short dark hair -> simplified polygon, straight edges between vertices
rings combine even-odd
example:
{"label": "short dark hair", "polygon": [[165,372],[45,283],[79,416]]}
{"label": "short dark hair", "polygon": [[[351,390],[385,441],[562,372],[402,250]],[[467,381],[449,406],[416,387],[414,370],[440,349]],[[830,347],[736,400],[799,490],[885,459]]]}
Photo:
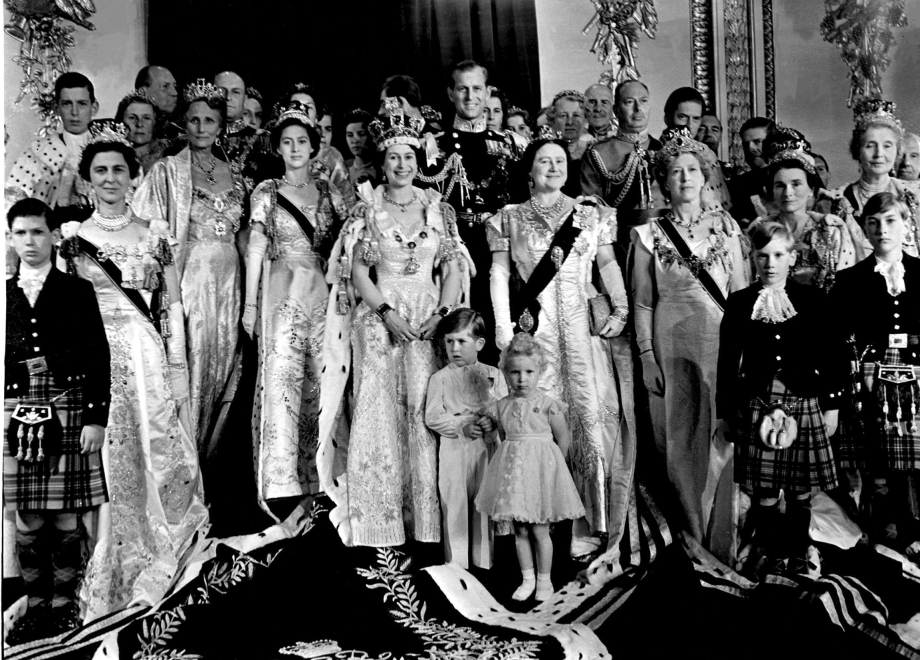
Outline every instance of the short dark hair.
{"label": "short dark hair", "polygon": [[707,106],[704,98],[698,90],[692,87],[682,87],[675,90],[671,93],[666,101],[664,108],[664,112],[666,123],[670,123],[672,116],[681,103],[690,102],[699,104],[701,108],[701,116],[707,114]]}
{"label": "short dark hair", "polygon": [[373,119],[371,114],[362,109],[354,109],[345,114],[343,119],[342,126],[347,128],[348,125],[355,123],[360,123],[365,130]]}
{"label": "short dark hair", "polygon": [[150,76],[151,65],[147,65],[140,69],[135,79],[134,86],[135,89],[149,87],[152,82]]}
{"label": "short dark hair", "polygon": [[477,339],[481,338],[485,338],[486,327],[483,317],[475,310],[468,308],[457,308],[440,321],[437,328],[437,334],[438,338],[443,338],[448,334],[464,331],[468,329],[473,337]]}
{"label": "short dark hair", "polygon": [[509,109],[507,98],[503,92],[497,87],[490,87],[490,98],[496,98],[499,100],[502,113],[502,119],[501,128],[504,129]]}
{"label": "short dark hair", "polygon": [[880,192],[872,196],[866,203],[860,217],[860,223],[863,224],[868,217],[892,210],[896,210],[901,216],[904,221],[907,221],[909,214],[909,210],[906,205],[896,194],[888,192]]}
{"label": "short dark hair", "polygon": [[323,119],[325,106],[322,99],[317,92],[314,86],[310,84],[297,82],[291,86],[281,102],[282,107],[287,105],[291,102],[292,98],[296,94],[305,94],[310,96],[316,108],[316,121]]}
{"label": "short dark hair", "polygon": [[483,66],[474,60],[468,59],[455,63],[449,72],[448,87],[453,88],[456,82],[455,79],[455,74],[471,71],[477,68],[482,69],[486,85],[488,85],[488,70]]}
{"label": "short dark hair", "polygon": [[758,224],[753,228],[750,234],[750,238],[752,245],[755,250],[760,250],[776,238],[784,239],[787,245],[787,250],[792,251],[795,245],[795,239],[793,234],[784,224],[774,221],[766,221]]}
{"label": "short dark hair", "polygon": [[827,160],[823,155],[815,153],[811,153],[815,161],[820,160],[824,163],[825,167],[829,173],[832,171]]}
{"label": "short dark hair", "polygon": [[94,159],[98,154],[109,152],[114,152],[122,154],[128,167],[130,176],[133,179],[137,177],[140,171],[140,167],[133,149],[125,144],[118,142],[95,142],[88,145],[83,151],[79,165],[79,174],[85,181],[89,182],[91,166]]}
{"label": "short dark hair", "polygon": [[71,71],[63,73],[55,82],[54,89],[54,99],[55,103],[60,101],[62,91],[65,89],[80,88],[84,88],[88,90],[90,97],[90,101],[94,103],[96,101],[94,87],[89,78],[78,72]]}
{"label": "short dark hair", "polygon": [[634,79],[626,80],[621,83],[617,84],[614,90],[614,106],[618,105],[620,98],[620,91],[622,87],[626,85],[631,83],[635,83],[641,85],[645,89],[646,93],[649,93],[649,89],[647,85],[640,80]]}
{"label": "short dark hair", "polygon": [[321,142],[321,138],[316,128],[305,123],[294,117],[289,117],[272,127],[270,135],[270,142],[273,149],[279,150],[281,137],[284,129],[291,126],[299,126],[305,129],[309,138],[311,146],[310,158],[313,158],[320,149]]}
{"label": "short dark hair", "polygon": [[383,84],[382,89],[387,97],[404,97],[409,105],[415,108],[420,108],[422,104],[422,99],[420,87],[413,78],[407,75],[399,74],[387,78]]}
{"label": "short dark hair", "polygon": [[56,216],[55,212],[43,201],[35,198],[25,198],[14,203],[7,213],[8,226],[10,230],[16,218],[25,217],[42,217],[46,220],[49,230],[52,231],[59,228],[60,223]]}
{"label": "short dark hair", "polygon": [[775,127],[774,121],[763,117],[752,117],[743,123],[739,131],[739,136],[743,136],[743,133],[751,129],[764,128],[769,134]]}

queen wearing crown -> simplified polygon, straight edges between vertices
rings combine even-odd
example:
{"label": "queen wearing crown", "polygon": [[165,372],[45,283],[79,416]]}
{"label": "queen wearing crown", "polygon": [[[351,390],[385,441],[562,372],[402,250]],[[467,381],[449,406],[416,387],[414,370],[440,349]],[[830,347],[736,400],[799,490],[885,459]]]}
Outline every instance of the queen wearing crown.
{"label": "queen wearing crown", "polygon": [[134,220],[124,198],[139,168],[124,125],[107,119],[90,123],[90,141],[82,155],[78,173],[94,189],[97,206],[90,218],[81,224],[73,222],[64,227],[65,239],[61,251],[70,272],[93,283],[109,344],[113,374],[105,462],[110,502],[101,509],[98,539],[83,582],[81,600],[87,622],[136,602],[157,603],[180,569],[180,559],[194,541],[196,532],[207,530],[208,512],[205,508],[196,447],[188,430],[188,379],[182,309],[171,248],[166,237],[155,236]]}
{"label": "queen wearing crown", "polygon": [[[850,154],[860,165],[860,178],[856,182],[826,192],[819,201],[820,209],[842,217],[848,224],[855,223],[861,227],[863,208],[870,197],[881,192],[888,192],[894,195],[907,206],[909,214],[907,220],[908,230],[904,236],[904,251],[911,256],[920,256],[920,212],[918,208],[918,188],[911,183],[894,178],[891,174],[897,163],[903,147],[904,132],[900,121],[895,114],[896,106],[893,102],[876,99],[865,99],[857,104],[854,110],[855,123],[850,144]],[[866,235],[862,233],[856,245],[856,260],[861,261],[874,251]]]}
{"label": "queen wearing crown", "polygon": [[757,227],[767,222],[779,222],[790,231],[794,239],[794,263],[789,275],[799,283],[817,286],[827,293],[834,284],[836,272],[854,265],[864,237],[859,225],[851,218],[846,221],[834,214],[808,210],[809,204],[822,186],[815,167],[815,160],[810,151],[810,145],[801,132],[778,125],[765,139],[763,149],[768,161],[766,183],[766,198],[777,211],[764,213],[752,223],[746,232],[751,236]]}
{"label": "queen wearing crown", "polygon": [[683,529],[724,562],[731,561],[734,551],[732,445],[716,433],[715,388],[720,325],[728,293],[747,287],[750,280],[750,264],[743,254],[741,230],[735,220],[723,210],[703,211],[700,194],[710,175],[705,153],[708,147],[678,133],[664,144],[655,159],[655,176],[671,207],[664,217],[632,229],[632,283],[636,338],[641,360],[643,381],[648,392],[654,438],[683,513]]}
{"label": "queen wearing crown", "polygon": [[296,502],[304,495],[317,492],[319,484],[316,468],[317,424],[320,400],[318,389],[322,370],[322,343],[329,290],[325,280],[326,261],[347,213],[341,196],[324,178],[312,178],[309,163],[320,148],[320,137],[304,106],[296,101],[283,109],[271,130],[271,143],[286,164],[283,177],[262,182],[253,191],[250,202],[251,233],[247,251],[246,298],[242,322],[244,330],[259,341],[258,382],[252,421],[258,500],[263,509],[279,518],[284,518],[285,502]]}
{"label": "queen wearing crown", "polygon": [[[358,189],[360,198],[331,254],[329,278],[333,285],[326,321],[318,467],[323,488],[340,507],[330,515],[346,542],[367,546],[393,546],[405,543],[408,538],[424,542],[438,542],[441,537],[436,438],[424,423],[425,399],[429,377],[438,370],[433,338],[440,320],[450,312],[468,286],[468,255],[458,238],[454,211],[435,190],[422,190],[412,185],[422,153],[419,138],[423,120],[405,115],[395,98],[385,101],[386,115],[370,124],[386,183],[373,190],[367,182]],[[334,445],[331,438],[350,365],[354,364],[354,405],[347,459],[347,479],[335,474]]]}
{"label": "queen wearing crown", "polygon": [[184,116],[188,146],[176,155],[163,159],[155,164],[136,193],[131,205],[132,211],[137,218],[151,223],[151,231],[167,233],[173,243],[180,290],[170,293],[171,299],[181,300],[184,306],[189,378],[191,432],[203,461],[209,456],[219,436],[221,402],[231,399],[238,373],[240,312],[241,308],[240,257],[236,242],[244,201],[243,182],[234,175],[228,164],[214,156],[212,149],[226,122],[226,99],[217,87],[200,79],[186,87],[184,97],[186,105]]}

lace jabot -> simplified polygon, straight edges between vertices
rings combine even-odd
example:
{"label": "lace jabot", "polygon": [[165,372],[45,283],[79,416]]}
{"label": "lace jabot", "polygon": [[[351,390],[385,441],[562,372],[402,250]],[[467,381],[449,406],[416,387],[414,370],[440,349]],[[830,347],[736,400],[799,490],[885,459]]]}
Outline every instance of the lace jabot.
{"label": "lace jabot", "polygon": [[874,271],[881,274],[885,279],[888,292],[893,297],[903,293],[906,289],[904,278],[904,267],[901,259],[893,262],[886,262],[881,260],[876,257],[876,265]]}
{"label": "lace jabot", "polygon": [[764,287],[760,292],[753,308],[752,320],[760,320],[767,323],[781,323],[794,317],[797,313],[783,288],[776,288]]}

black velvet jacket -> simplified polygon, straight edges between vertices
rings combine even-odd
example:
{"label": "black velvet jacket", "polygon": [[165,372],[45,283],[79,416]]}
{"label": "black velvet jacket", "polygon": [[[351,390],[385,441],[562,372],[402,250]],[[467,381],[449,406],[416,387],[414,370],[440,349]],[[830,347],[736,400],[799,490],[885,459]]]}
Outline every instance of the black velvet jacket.
{"label": "black velvet jacket", "polygon": [[18,284],[19,274],[6,282],[7,310],[6,318],[5,377],[5,398],[16,398],[28,391],[30,374],[24,360],[43,356],[56,386],[63,388],[83,386],[83,424],[107,425],[110,399],[110,354],[106,334],[93,287],[90,282],[65,274],[52,265],[33,309]]}
{"label": "black velvet jacket", "polygon": [[770,323],[751,319],[755,303],[763,286],[758,283],[729,296],[721,325],[716,397],[718,418],[732,419],[751,397],[766,396],[774,377],[778,376],[792,393],[800,397],[818,397],[823,410],[837,410],[849,377],[849,364],[844,339],[832,330],[826,298],[820,289],[789,280],[784,288],[797,315],[782,323]]}
{"label": "black velvet jacket", "polygon": [[836,330],[844,338],[854,335],[857,352],[870,362],[883,357],[888,344],[888,335],[907,333],[909,345],[899,351],[903,363],[920,365],[920,346],[917,339],[920,334],[920,259],[904,254],[902,260],[905,272],[905,291],[895,297],[890,295],[883,275],[875,272],[877,261],[873,255],[854,266],[838,272],[830,297]]}

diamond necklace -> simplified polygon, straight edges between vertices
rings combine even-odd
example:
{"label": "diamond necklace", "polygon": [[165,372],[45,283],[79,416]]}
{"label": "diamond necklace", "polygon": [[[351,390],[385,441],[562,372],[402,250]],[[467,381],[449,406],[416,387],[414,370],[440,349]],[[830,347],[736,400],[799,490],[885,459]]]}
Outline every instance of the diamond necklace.
{"label": "diamond necklace", "polygon": [[310,182],[309,178],[301,183],[295,183],[288,180],[285,175],[281,177],[282,182],[291,187],[300,189],[306,187]]}
{"label": "diamond necklace", "polygon": [[396,201],[390,197],[384,188],[383,195],[383,199],[389,203],[399,208],[402,212],[406,212],[408,209],[418,198],[417,193],[413,193],[413,197],[408,202],[402,203]]}
{"label": "diamond necklace", "polygon": [[546,207],[539,204],[534,196],[530,196],[530,202],[534,212],[542,218],[548,224],[557,217],[558,217],[565,207],[567,197],[564,194],[560,194],[559,198],[555,203],[550,206]]}

